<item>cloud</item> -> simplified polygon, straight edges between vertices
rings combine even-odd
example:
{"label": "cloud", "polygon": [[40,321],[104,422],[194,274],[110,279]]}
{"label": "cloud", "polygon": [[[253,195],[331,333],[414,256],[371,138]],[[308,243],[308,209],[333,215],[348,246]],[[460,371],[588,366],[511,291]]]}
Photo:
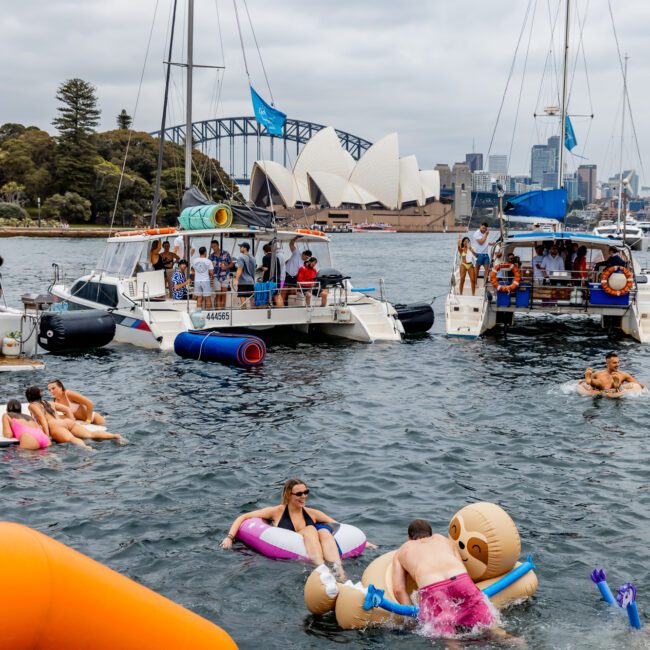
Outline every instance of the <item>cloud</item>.
{"label": "cloud", "polygon": [[[416,153],[421,166],[462,160],[472,147],[486,154],[528,3],[503,0],[441,2],[432,0],[374,1],[299,0],[247,1],[276,103],[292,117],[330,125],[372,140],[397,130],[402,154]],[[150,131],[159,128],[162,100],[163,65],[171,4],[169,0],[118,0],[52,1],[24,0],[5,9],[0,54],[2,58],[0,120],[34,124],[52,132],[51,121],[56,112],[55,88],[68,78],[80,77],[96,85],[102,112],[102,128],[113,128],[120,109],[133,113],[151,26],[153,35],[136,117],[136,127]],[[581,18],[589,7],[583,38],[588,75],[584,72],[580,51],[572,93],[571,112],[594,115],[594,119],[574,118],[581,153],[601,167],[601,179],[616,171],[618,163],[612,143],[618,133],[622,79],[606,0],[575,2]],[[552,134],[558,124],[532,118],[541,108],[537,97],[552,101],[558,71],[545,64],[550,42],[550,25],[559,5],[538,0],[528,57],[526,79],[520,89],[523,58],[528,46],[528,30],[522,40],[516,73],[511,80],[491,153],[512,153],[511,173],[528,173],[530,146]],[[233,6],[224,0],[196,0],[195,62],[214,65],[226,62],[221,106],[215,107],[214,73],[197,70],[194,90],[195,120],[252,114]],[[641,149],[647,148],[650,130],[645,110],[650,59],[645,23],[638,18],[646,13],[645,0],[612,1],[621,48],[630,53],[629,88]],[[251,81],[263,95],[268,93],[242,0],[238,3]],[[182,69],[174,69],[170,121],[183,122]],[[627,167],[639,167],[631,137],[625,143]],[[176,38],[176,61],[183,57],[185,39],[180,28]],[[185,3],[180,0],[178,24],[184,26]],[[221,45],[215,5],[219,8],[223,41]],[[579,39],[579,21],[574,17],[573,38]],[[559,52],[561,32],[555,31],[555,49]],[[517,128],[513,137],[513,126],[519,101]]]}

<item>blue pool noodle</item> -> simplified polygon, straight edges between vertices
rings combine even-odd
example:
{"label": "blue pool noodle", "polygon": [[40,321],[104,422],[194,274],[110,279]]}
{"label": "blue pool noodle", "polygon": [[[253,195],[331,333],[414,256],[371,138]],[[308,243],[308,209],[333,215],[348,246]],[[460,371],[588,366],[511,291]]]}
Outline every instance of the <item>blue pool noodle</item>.
{"label": "blue pool noodle", "polygon": [[626,606],[629,621],[631,626],[636,629],[641,629],[641,623],[636,602],[634,601]]}
{"label": "blue pool noodle", "polygon": [[[266,347],[262,339],[250,335],[228,334],[190,330],[177,335],[174,342],[174,350],[180,357],[206,361],[215,361],[227,364],[232,364],[242,367],[253,367],[263,363],[266,352]],[[257,349],[259,358],[254,361],[247,359],[246,352],[250,350],[251,345]]]}
{"label": "blue pool noodle", "polygon": [[605,573],[603,569],[594,569],[591,575],[591,579],[596,585],[606,603],[618,608],[619,606],[607,582]]}
{"label": "blue pool noodle", "polygon": [[[363,607],[366,611],[375,607],[380,607],[392,613],[404,616],[413,617],[417,617],[420,609],[416,606],[403,605],[384,598],[384,590],[375,588],[371,583],[367,589],[366,596]],[[489,598],[499,593],[522,577],[527,573],[535,568],[532,556],[528,555],[525,562],[511,571],[491,585],[481,591]]]}

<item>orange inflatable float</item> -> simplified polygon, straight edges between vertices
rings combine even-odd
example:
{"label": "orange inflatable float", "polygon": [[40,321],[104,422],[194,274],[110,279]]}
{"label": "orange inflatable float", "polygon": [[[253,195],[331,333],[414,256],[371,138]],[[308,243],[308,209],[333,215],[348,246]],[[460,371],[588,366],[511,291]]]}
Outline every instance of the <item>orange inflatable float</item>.
{"label": "orange inflatable float", "polygon": [[0,628],[0,647],[15,650],[71,650],[91,648],[95,650],[124,650],[203,649],[236,650],[237,646],[225,631],[203,618],[43,534],[16,523],[1,522],[0,527],[0,565],[5,603],[11,604]]}

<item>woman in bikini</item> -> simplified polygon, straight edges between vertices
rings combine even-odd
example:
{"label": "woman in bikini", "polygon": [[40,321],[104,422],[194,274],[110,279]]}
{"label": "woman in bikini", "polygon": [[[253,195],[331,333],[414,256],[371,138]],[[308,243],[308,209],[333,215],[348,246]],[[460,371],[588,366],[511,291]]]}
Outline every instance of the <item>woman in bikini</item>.
{"label": "woman in bikini", "polygon": [[77,392],[65,389],[63,383],[58,379],[53,379],[48,384],[48,390],[54,399],[54,404],[61,404],[70,408],[74,419],[80,421],[84,421],[88,424],[105,425],[105,418],[101,415],[93,411],[93,404],[91,400]]}
{"label": "woman in bikini", "polygon": [[335,524],[335,520],[318,510],[305,507],[306,500],[310,491],[304,482],[298,479],[290,479],[284,485],[281,504],[245,513],[236,518],[232,524],[226,537],[221,543],[221,547],[227,549],[231,547],[240,526],[245,520],[258,517],[269,521],[275,526],[297,532],[303,537],[306,550],[312,562],[318,566],[326,562],[331,563],[337,579],[341,580],[345,579],[336,542],[330,529],[326,526],[321,527],[317,524]]}
{"label": "woman in bikini", "polygon": [[2,417],[2,434],[5,438],[18,440],[20,448],[24,449],[33,450],[45,449],[51,445],[51,440],[47,434],[31,416],[22,413],[22,406],[19,400],[11,399],[7,403],[6,408],[6,412]]}
{"label": "woman in bikini", "polygon": [[460,259],[460,294],[463,294],[466,275],[469,274],[471,286],[472,295],[475,295],[477,279],[477,269],[474,264],[476,258],[476,254],[474,250],[471,246],[469,237],[465,237],[461,240],[459,234],[459,241],[457,246]]}
{"label": "woman in bikini", "polygon": [[161,254],[160,248],[161,244],[161,240],[154,240],[151,245],[149,256],[149,260],[154,270],[164,270],[164,263]]}
{"label": "woman in bikini", "polygon": [[76,422],[70,408],[62,404],[47,402],[43,400],[41,391],[36,385],[26,389],[26,397],[29,403],[29,410],[31,414],[45,432],[55,441],[59,443],[71,443],[82,447],[90,448],[84,441],[88,439],[99,440],[113,439],[124,440],[122,436],[104,431],[90,431]]}

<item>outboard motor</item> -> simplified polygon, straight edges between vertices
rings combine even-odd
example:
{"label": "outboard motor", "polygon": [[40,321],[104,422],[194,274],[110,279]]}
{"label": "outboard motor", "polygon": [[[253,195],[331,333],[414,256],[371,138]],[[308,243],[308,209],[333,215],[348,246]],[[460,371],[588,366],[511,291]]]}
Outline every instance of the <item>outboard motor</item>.
{"label": "outboard motor", "polygon": [[87,310],[56,312],[46,312],[41,316],[39,331],[38,344],[48,352],[74,351],[95,348],[104,346],[111,342],[115,335],[115,322],[111,314],[102,310],[89,309]]}
{"label": "outboard motor", "polygon": [[428,303],[419,302],[421,303],[401,304],[397,304],[393,305],[402,324],[406,334],[411,334],[427,332],[433,325],[434,321],[434,312],[432,306]]}
{"label": "outboard motor", "polygon": [[339,271],[333,268],[325,268],[321,270],[320,269],[314,279],[320,283],[321,288],[334,287],[343,287],[343,281],[350,278],[350,276],[345,276]]}

